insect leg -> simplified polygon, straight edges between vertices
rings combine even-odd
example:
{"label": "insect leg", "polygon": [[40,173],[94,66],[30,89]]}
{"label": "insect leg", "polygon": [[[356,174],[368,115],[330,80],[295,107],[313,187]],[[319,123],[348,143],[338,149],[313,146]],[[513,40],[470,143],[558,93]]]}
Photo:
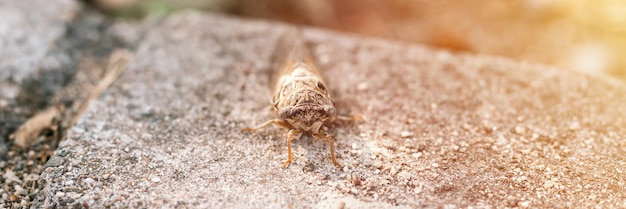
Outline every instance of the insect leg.
{"label": "insect leg", "polygon": [[338,167],[342,172],[343,170],[343,166],[340,165],[336,160],[334,153],[334,142],[333,138],[329,135],[325,133],[319,133],[321,134],[316,134],[313,136],[319,139],[322,138],[328,142],[329,143],[331,160],[332,160],[333,164]]}
{"label": "insect leg", "polygon": [[302,132],[298,130],[294,129],[291,129],[288,133],[287,141],[288,145],[288,158],[286,162],[284,163],[283,168],[287,168],[287,167],[290,163],[292,159],[292,156],[291,143],[294,138],[298,138],[300,137]]}
{"label": "insect leg", "polygon": [[243,128],[242,131],[245,132],[252,132],[265,127],[272,124],[275,124],[285,128],[290,128],[290,125],[286,122],[280,119],[275,119],[268,121],[256,127],[252,128]]}

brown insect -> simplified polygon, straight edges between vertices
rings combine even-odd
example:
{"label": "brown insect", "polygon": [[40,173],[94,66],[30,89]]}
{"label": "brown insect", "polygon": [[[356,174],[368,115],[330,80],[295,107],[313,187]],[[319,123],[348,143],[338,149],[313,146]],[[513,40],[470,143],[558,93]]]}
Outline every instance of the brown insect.
{"label": "brown insect", "polygon": [[[265,127],[272,124],[278,125],[289,130],[287,134],[288,152],[288,158],[282,168],[286,168],[290,163],[292,159],[291,142],[305,134],[309,134],[319,140],[324,140],[328,142],[330,149],[330,156],[334,165],[343,170],[342,166],[336,161],[334,153],[334,142],[333,138],[321,129],[324,125],[337,119],[346,120],[352,120],[348,117],[338,116],[332,100],[316,65],[304,43],[297,37],[298,35],[288,34],[282,37],[274,54],[274,67],[279,68],[272,78],[273,107],[279,118],[268,121],[256,127],[243,129],[243,131],[254,131]],[[276,61],[281,61],[279,65]]]}

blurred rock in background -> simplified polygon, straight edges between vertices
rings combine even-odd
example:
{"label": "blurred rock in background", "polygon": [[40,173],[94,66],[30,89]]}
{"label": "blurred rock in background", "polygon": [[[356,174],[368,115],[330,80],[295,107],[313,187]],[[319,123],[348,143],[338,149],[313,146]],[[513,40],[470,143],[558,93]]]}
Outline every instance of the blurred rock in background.
{"label": "blurred rock in background", "polygon": [[466,1],[415,1],[393,0],[384,1],[312,0],[291,1],[285,0],[87,0],[114,14],[124,16],[139,17],[162,14],[185,8],[195,8],[203,10],[215,11],[249,17],[269,19],[324,28],[416,43],[457,51],[498,55],[518,60],[524,60],[593,73],[604,73],[626,80],[626,59],[620,59],[620,55],[626,54],[626,2],[618,0],[579,1],[557,0],[520,0],[504,1],[488,0]]}

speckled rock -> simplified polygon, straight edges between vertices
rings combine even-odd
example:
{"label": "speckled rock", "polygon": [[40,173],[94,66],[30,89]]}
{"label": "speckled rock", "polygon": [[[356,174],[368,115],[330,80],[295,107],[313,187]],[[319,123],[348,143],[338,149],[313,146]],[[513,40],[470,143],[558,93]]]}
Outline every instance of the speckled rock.
{"label": "speckled rock", "polygon": [[419,208],[494,207],[553,208],[626,207],[626,195],[624,173],[626,148],[626,87],[608,78],[562,70],[489,56],[451,53],[419,46],[305,28],[302,34],[312,45],[341,115],[362,114],[365,120],[355,123],[340,123],[328,128],[336,139],[338,159],[346,168],[343,173],[331,164],[325,144],[306,136],[294,142],[294,160],[287,169],[280,169],[287,155],[284,129],[272,128],[254,133],[241,133],[239,129],[259,124],[275,116],[269,107],[269,85],[266,73],[277,38],[291,28],[278,23],[248,20],[191,12],[182,12],[169,17],[149,31],[136,51],[136,59],[122,77],[90,107],[79,124],[72,128],[60,148],[66,151],[61,165],[46,168],[39,178],[44,187],[34,206],[88,206],[92,208],[158,208]]}

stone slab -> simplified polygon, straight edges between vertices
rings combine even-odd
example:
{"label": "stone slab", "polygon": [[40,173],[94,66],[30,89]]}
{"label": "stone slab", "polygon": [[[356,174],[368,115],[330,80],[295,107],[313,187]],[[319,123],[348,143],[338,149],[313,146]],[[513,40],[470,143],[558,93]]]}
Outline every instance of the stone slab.
{"label": "stone slab", "polygon": [[346,168],[342,173],[331,164],[326,145],[306,136],[294,142],[294,160],[287,169],[280,168],[287,156],[284,129],[272,128],[255,133],[241,133],[240,129],[258,124],[275,117],[269,106],[269,86],[266,73],[277,39],[293,27],[273,22],[248,20],[194,12],[181,12],[167,18],[148,32],[136,51],[136,59],[122,77],[92,105],[77,126],[73,127],[43,171],[40,182],[44,187],[35,207],[78,206],[96,208],[418,208],[492,207],[554,208],[625,207],[624,173],[626,148],[626,87],[608,78],[483,55],[456,54],[409,44],[303,28],[303,37],[312,44],[340,114],[362,114],[365,120],[354,124],[342,123],[328,128],[336,139],[338,159]]}

